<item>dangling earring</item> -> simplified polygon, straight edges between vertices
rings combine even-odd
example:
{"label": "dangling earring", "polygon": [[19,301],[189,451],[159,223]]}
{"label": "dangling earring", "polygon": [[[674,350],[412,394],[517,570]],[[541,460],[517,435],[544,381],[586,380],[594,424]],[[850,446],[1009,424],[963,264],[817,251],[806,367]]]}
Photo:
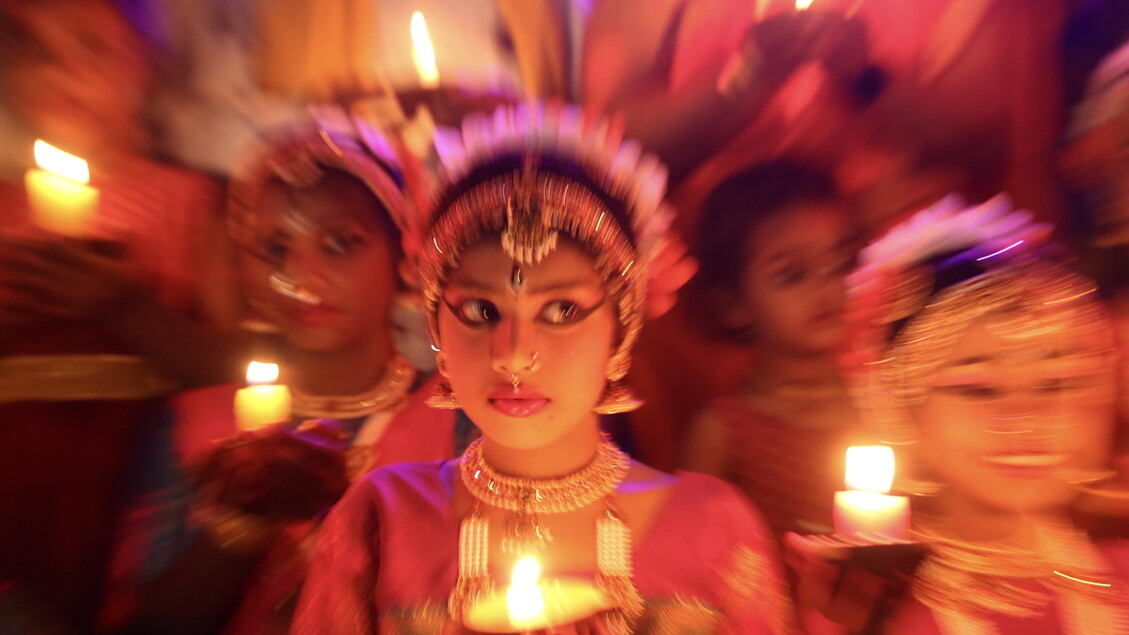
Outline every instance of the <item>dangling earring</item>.
{"label": "dangling earring", "polygon": [[598,414],[615,414],[633,411],[643,405],[643,401],[636,397],[629,386],[622,380],[608,380],[603,396],[593,409]]}
{"label": "dangling earring", "polygon": [[440,350],[436,354],[436,360],[439,372],[444,378],[437,382],[430,395],[425,402],[427,406],[437,409],[455,410],[461,408],[452,388],[446,378],[447,372],[444,353]]}

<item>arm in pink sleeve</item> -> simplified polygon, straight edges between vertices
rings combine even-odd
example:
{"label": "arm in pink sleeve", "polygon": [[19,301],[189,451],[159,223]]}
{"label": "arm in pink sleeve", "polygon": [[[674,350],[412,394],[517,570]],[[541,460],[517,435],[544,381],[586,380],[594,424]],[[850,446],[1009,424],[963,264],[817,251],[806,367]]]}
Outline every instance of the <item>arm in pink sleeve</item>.
{"label": "arm in pink sleeve", "polygon": [[291,630],[296,635],[334,634],[345,635],[376,632],[375,584],[379,565],[379,541],[378,512],[374,498],[375,491],[367,480],[362,479],[353,486],[330,513],[321,527]]}

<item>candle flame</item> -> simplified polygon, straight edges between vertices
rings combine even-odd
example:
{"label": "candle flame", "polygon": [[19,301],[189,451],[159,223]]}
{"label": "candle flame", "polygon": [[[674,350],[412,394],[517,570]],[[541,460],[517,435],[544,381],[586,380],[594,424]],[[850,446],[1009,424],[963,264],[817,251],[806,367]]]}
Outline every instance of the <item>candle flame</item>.
{"label": "candle flame", "polygon": [[520,559],[514,567],[511,584],[507,591],[507,607],[511,624],[516,625],[521,625],[535,620],[543,615],[545,607],[545,601],[538,582],[540,574],[540,566],[537,560],[531,556],[527,556]]}
{"label": "candle flame", "polygon": [[42,140],[36,140],[34,144],[34,157],[37,164],[40,168],[79,183],[85,184],[89,182],[89,168],[86,161],[76,156],[59,149]]}
{"label": "candle flame", "polygon": [[813,0],[795,0],[795,6],[796,10],[801,11],[808,9],[812,5]]}
{"label": "candle flame", "polygon": [[439,83],[439,73],[437,68],[435,52],[429,34],[425,19],[422,12],[417,10],[412,14],[410,22],[410,31],[413,48],[412,55],[423,88],[436,88]]}
{"label": "candle flame", "polygon": [[890,490],[895,470],[895,457],[892,449],[885,446],[856,446],[847,448],[846,457],[846,469],[845,484],[848,489],[878,493],[885,493]]}
{"label": "candle flame", "polygon": [[269,384],[277,381],[279,376],[279,368],[277,364],[252,361],[248,366],[246,376],[247,383],[253,385]]}

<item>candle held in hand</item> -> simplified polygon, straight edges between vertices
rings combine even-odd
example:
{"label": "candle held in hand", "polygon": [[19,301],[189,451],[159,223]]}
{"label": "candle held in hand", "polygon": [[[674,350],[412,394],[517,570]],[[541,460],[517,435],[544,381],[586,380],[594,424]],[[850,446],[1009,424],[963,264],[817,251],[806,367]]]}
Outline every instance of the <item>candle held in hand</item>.
{"label": "candle held in hand", "polygon": [[237,423],[241,430],[249,431],[286,421],[290,418],[291,396],[288,388],[284,385],[275,384],[278,378],[278,365],[251,362],[248,367],[247,376],[248,386],[237,391],[234,406]]}
{"label": "candle held in hand", "polygon": [[847,464],[845,482],[848,491],[836,492],[834,502],[834,520],[836,533],[854,537],[903,540],[907,537],[909,519],[909,503],[907,497],[887,495],[893,480],[895,468],[895,459],[892,449],[884,446],[856,446],[847,449]]}
{"label": "candle held in hand", "polygon": [[25,176],[25,183],[34,223],[43,229],[72,237],[81,237],[89,234],[99,199],[99,190],[89,186],[89,167],[85,160],[65,152],[41,140],[37,140],[34,145],[34,155],[38,168],[29,170]]}

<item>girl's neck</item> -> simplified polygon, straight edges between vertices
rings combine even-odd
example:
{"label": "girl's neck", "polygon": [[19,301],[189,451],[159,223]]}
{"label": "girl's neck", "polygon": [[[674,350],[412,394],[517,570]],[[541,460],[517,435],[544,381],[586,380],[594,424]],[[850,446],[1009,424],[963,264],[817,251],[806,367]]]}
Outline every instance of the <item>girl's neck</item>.
{"label": "girl's neck", "polygon": [[805,354],[769,349],[761,352],[754,366],[758,383],[774,386],[801,385],[836,385],[842,383],[842,377],[834,354],[827,352]]}
{"label": "girl's neck", "polygon": [[1050,521],[1061,522],[1064,517],[1055,516],[1052,512],[1030,513],[1001,509],[961,495],[944,493],[941,500],[941,512],[947,520],[946,524],[952,535],[947,537],[976,542],[995,542],[1004,541],[1018,534],[1027,523],[1042,521]]}
{"label": "girl's neck", "polygon": [[504,474],[534,478],[552,478],[574,473],[585,467],[594,457],[601,438],[597,415],[589,414],[590,420],[576,424],[563,436],[544,446],[520,449],[507,447],[486,436],[483,442],[483,458],[492,468]]}
{"label": "girl's neck", "polygon": [[297,389],[307,393],[320,396],[345,395],[360,393],[371,388],[382,379],[388,364],[395,354],[390,335],[373,339],[364,345],[343,347],[339,350],[327,352],[310,352],[291,348],[286,351],[286,365],[290,383]]}

